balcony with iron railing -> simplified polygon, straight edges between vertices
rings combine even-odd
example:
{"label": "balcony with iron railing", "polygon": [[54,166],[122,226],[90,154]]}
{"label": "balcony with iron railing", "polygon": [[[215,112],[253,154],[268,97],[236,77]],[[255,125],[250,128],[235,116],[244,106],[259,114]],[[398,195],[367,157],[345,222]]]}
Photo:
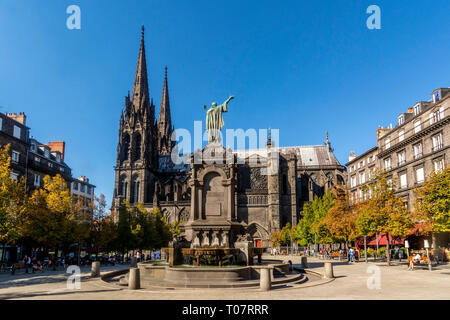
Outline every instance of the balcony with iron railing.
{"label": "balcony with iron railing", "polygon": [[[449,107],[446,107],[439,117],[432,118],[428,121],[421,122],[420,126],[412,127],[402,134],[401,134],[399,138],[398,132],[396,135],[397,130],[394,129],[394,133],[390,133],[383,137],[382,141],[386,141],[386,139],[389,139],[389,143],[385,144],[384,142],[379,144],[380,152],[379,156],[383,156],[383,153],[388,150],[392,149],[392,150],[396,149],[401,145],[403,145],[415,140],[415,137],[419,137],[426,133],[431,131],[441,126],[448,122],[450,118],[450,114],[448,112]],[[447,114],[446,117],[442,115]]]}
{"label": "balcony with iron railing", "polygon": [[438,144],[432,147],[432,151],[434,152],[439,150],[443,148],[443,144],[441,143]]}
{"label": "balcony with iron railing", "polygon": [[423,154],[421,153],[423,152],[418,152],[420,153],[416,153],[415,152],[414,157],[415,160],[421,158]]}

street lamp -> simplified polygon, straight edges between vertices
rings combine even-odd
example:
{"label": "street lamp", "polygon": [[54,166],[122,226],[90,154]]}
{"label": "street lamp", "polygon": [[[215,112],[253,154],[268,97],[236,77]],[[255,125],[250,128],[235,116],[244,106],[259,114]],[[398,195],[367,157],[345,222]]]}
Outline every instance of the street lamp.
{"label": "street lamp", "polygon": [[364,242],[365,258],[365,263],[369,262],[368,261],[367,256],[367,246],[366,235],[364,235]]}
{"label": "street lamp", "polygon": [[426,249],[427,256],[428,260],[428,267],[429,271],[432,271],[432,269],[429,253],[429,249],[430,247],[429,242],[426,238],[424,241],[424,246]]}
{"label": "street lamp", "polygon": [[405,247],[407,250],[407,256],[409,260],[409,249],[410,245],[409,247],[409,241],[407,240],[405,240],[404,245],[405,243]]}

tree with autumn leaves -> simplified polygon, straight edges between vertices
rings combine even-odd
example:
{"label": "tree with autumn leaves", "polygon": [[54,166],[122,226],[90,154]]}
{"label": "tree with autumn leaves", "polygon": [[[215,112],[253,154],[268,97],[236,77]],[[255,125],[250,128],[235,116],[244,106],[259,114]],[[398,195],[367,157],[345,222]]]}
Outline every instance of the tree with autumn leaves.
{"label": "tree with autumn leaves", "polygon": [[335,239],[340,242],[341,241],[345,242],[347,251],[349,243],[355,239],[359,235],[359,231],[356,226],[356,222],[358,215],[358,209],[357,205],[351,203],[349,199],[349,192],[347,186],[342,185],[338,185],[332,192],[334,196],[332,205],[328,211],[326,216],[323,220],[323,224],[327,226],[328,229]]}
{"label": "tree with autumn leaves", "polygon": [[385,172],[379,171],[372,172],[371,181],[363,187],[363,192],[367,194],[367,199],[359,204],[358,213],[356,224],[363,233],[385,233],[387,241],[386,249],[387,255],[387,264],[390,265],[390,236],[399,237],[404,237],[408,235],[414,225],[414,220],[407,208],[401,199],[396,196],[395,192],[396,180],[388,179]]}
{"label": "tree with autumn leaves", "polygon": [[10,146],[6,145],[0,148],[0,243],[3,247],[1,261],[4,260],[5,247],[6,243],[13,243],[20,239],[20,231],[18,228],[18,220],[23,214],[26,208],[25,185],[24,179],[16,180],[11,178],[11,169],[10,165],[11,159],[9,154]]}
{"label": "tree with autumn leaves", "polygon": [[48,249],[54,248],[56,252],[59,248],[67,251],[71,243],[78,241],[81,236],[80,223],[85,219],[82,209],[82,205],[80,201],[73,201],[70,192],[65,181],[59,174],[53,177],[45,176],[43,180],[44,184],[42,188],[35,190],[27,200],[26,210],[23,213],[18,222],[21,238],[21,242],[29,246],[40,246]]}

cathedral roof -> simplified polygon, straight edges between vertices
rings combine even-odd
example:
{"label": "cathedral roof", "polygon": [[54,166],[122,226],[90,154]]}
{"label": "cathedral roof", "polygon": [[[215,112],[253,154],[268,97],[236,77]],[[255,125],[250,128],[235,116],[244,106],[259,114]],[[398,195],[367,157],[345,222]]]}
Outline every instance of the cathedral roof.
{"label": "cathedral roof", "polygon": [[269,148],[271,149],[263,148],[259,149],[237,150],[233,152],[241,158],[244,157],[244,158],[251,157],[257,155],[261,157],[268,158],[268,151],[279,151],[283,155],[291,154],[295,154],[297,158],[298,162],[298,166],[302,166],[306,167],[311,166],[342,166],[327,145],[313,145],[311,146],[299,146],[279,147]]}

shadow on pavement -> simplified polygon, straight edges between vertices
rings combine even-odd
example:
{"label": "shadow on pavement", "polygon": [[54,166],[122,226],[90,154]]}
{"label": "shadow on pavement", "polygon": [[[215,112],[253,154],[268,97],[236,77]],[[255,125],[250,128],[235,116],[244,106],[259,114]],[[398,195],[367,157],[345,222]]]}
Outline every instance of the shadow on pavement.
{"label": "shadow on pavement", "polygon": [[[53,292],[49,291],[41,291],[30,293],[18,293],[0,294],[0,300],[16,299],[25,298],[41,297],[43,296],[68,295],[76,293],[81,293],[84,291],[78,290],[74,290],[70,291],[57,291]],[[118,291],[114,289],[110,290],[102,290],[90,291],[84,293],[100,293],[105,292]]]}

